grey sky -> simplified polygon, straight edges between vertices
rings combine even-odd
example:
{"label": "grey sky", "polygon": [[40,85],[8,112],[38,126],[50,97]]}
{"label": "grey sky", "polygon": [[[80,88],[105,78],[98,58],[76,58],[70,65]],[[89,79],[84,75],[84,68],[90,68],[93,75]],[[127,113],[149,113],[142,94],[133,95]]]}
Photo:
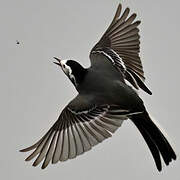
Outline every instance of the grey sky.
{"label": "grey sky", "polygon": [[[115,0],[73,0],[69,1],[55,0],[33,0],[29,1],[21,0],[0,0],[0,45],[1,49],[0,58],[0,80],[1,84],[0,103],[0,107],[1,111],[0,116],[1,121],[0,132],[1,151],[0,162],[0,178],[9,180],[14,179],[36,179],[40,180],[61,179],[76,179],[80,180],[89,179],[141,179],[176,180],[180,179],[179,167],[180,137],[179,129],[180,125],[179,113],[180,87],[179,79],[180,75],[179,70],[179,61],[180,23],[179,19],[180,15],[179,8],[180,4],[178,0],[171,1],[163,0],[156,1],[130,0],[123,1]],[[18,150],[32,144],[42,136],[56,120],[62,109],[76,94],[76,92],[72,84],[59,68],[53,64],[53,55],[64,59],[69,58],[75,59],[86,67],[90,65],[89,58],[89,52],[93,46],[99,39],[111,21],[113,17],[119,2],[122,2],[123,7],[130,7],[131,12],[137,12],[138,18],[143,22],[140,26],[141,44],[141,56],[144,67],[146,79],[146,83],[153,92],[152,96],[140,93],[146,104],[149,111],[152,115],[165,130],[169,137],[168,139],[174,144],[178,159],[168,167],[164,167],[162,172],[158,173],[150,153],[143,139],[137,129],[130,121],[124,122],[123,126],[109,139],[102,143],[83,155],[73,160],[48,166],[45,170],[41,170],[40,167],[35,168],[31,166],[32,162],[23,162],[27,154],[18,152]],[[21,44],[16,44],[17,39]]]}

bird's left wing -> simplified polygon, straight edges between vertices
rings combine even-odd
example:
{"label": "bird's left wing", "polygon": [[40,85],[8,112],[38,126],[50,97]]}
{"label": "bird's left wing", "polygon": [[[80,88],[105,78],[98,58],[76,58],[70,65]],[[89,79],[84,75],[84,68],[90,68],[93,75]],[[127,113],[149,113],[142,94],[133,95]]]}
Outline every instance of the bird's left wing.
{"label": "bird's left wing", "polygon": [[77,110],[79,109],[73,110],[68,104],[64,109],[55,123],[49,130],[38,142],[31,146],[25,149],[21,150],[21,152],[25,152],[35,149],[30,156],[26,158],[26,162],[38,155],[36,159],[33,164],[33,166],[37,166],[43,159],[44,161],[42,165],[43,170],[48,165],[51,160],[53,164],[59,161],[65,161],[74,158],[79,155],[89,150],[94,146],[107,138],[111,137],[111,133],[114,133],[121,125],[124,119],[127,119],[127,116],[132,114],[127,110],[122,110],[117,106],[105,105],[88,108],[81,110]]}
{"label": "bird's left wing", "polygon": [[150,90],[148,89],[144,83],[145,78],[142,63],[139,56],[140,47],[140,43],[139,39],[140,39],[138,26],[140,23],[140,21],[134,21],[136,17],[136,14],[133,14],[128,17],[130,10],[129,8],[126,8],[122,14],[122,7],[120,3],[119,5],[116,12],[114,17],[110,25],[100,40],[93,48],[90,53],[91,64],[93,64],[96,59],[93,54],[100,53],[107,57],[120,72],[123,73],[126,80],[137,89],[141,88],[142,89],[149,94],[152,94]]}

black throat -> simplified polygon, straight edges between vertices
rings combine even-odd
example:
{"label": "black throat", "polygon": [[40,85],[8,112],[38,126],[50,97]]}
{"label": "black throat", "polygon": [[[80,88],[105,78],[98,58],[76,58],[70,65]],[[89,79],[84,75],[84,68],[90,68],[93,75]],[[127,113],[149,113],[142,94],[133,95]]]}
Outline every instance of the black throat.
{"label": "black throat", "polygon": [[77,62],[72,60],[68,60],[68,62],[66,64],[71,67],[72,71],[72,75],[74,75],[75,79],[76,82],[73,82],[73,83],[75,86],[81,84],[84,79],[85,75],[86,76],[87,71],[88,70],[83,67]]}

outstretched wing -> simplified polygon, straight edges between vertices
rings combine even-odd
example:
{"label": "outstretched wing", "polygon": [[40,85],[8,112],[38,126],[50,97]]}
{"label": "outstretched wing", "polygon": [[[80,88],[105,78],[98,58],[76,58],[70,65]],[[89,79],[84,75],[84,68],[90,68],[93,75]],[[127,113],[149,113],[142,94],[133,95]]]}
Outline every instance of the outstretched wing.
{"label": "outstretched wing", "polygon": [[[33,164],[33,166],[37,166],[43,159],[42,169],[46,168],[50,161],[53,163],[57,163],[59,161],[65,161],[74,158],[79,155],[90,150],[94,146],[106,139],[110,137],[112,133],[114,133],[117,129],[128,116],[132,114],[127,110],[123,110],[119,107],[114,105],[112,106],[108,105],[104,105],[96,107],[92,107],[88,109],[87,108],[80,111],[76,107],[75,111],[71,106],[67,105],[60,115],[58,119],[55,123],[49,130],[38,142],[31,146],[25,149],[21,150],[21,152],[26,152],[34,149],[35,150],[26,158],[26,162],[32,159],[38,155],[36,159]],[[76,98],[73,100],[76,101]]]}
{"label": "outstretched wing", "polygon": [[134,21],[136,17],[136,14],[133,14],[128,17],[130,10],[129,8],[126,8],[124,12],[122,14],[122,7],[120,3],[112,22],[100,40],[93,48],[91,51],[90,56],[91,62],[95,60],[93,57],[93,53],[101,53],[108,57],[111,62],[113,63],[116,68],[124,74],[125,79],[131,83],[136,89],[139,89],[139,87],[149,94],[152,94],[150,90],[146,87],[143,81],[145,80],[143,68],[139,55],[140,49],[139,44],[140,46],[140,42],[139,39],[140,39],[138,26],[140,23],[140,21]]}

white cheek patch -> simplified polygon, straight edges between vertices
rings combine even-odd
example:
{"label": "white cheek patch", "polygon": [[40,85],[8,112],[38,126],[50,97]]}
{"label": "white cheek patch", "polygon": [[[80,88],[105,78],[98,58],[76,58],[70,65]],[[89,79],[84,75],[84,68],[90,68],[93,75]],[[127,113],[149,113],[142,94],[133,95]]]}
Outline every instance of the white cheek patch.
{"label": "white cheek patch", "polygon": [[62,69],[64,72],[70,79],[75,85],[76,87],[77,85],[76,80],[74,74],[73,76],[71,67],[66,64],[67,60],[63,60],[61,61]]}
{"label": "white cheek patch", "polygon": [[72,73],[72,71],[70,67],[66,65],[67,60],[61,60],[61,63],[60,61],[62,69],[66,75],[70,75],[68,74]]}
{"label": "white cheek patch", "polygon": [[71,68],[68,66],[66,65],[65,64],[62,68],[64,72],[68,75],[70,75],[72,72]]}
{"label": "white cheek patch", "polygon": [[72,74],[72,70],[69,66],[65,64],[65,68],[64,69],[68,76],[71,76]]}

